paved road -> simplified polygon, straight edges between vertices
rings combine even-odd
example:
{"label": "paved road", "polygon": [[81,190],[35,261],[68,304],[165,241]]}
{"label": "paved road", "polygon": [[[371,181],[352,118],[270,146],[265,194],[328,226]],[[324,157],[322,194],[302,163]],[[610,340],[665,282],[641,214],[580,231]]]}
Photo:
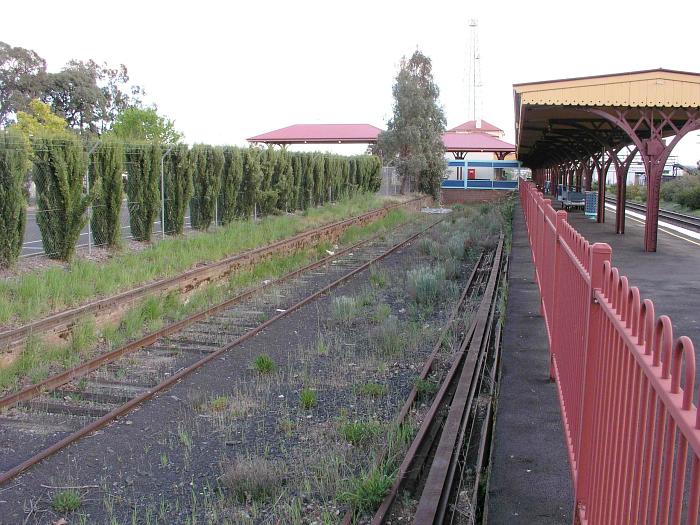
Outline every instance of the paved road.
{"label": "paved road", "polygon": [[[45,253],[41,238],[41,234],[36,220],[37,212],[36,207],[29,207],[27,214],[27,220],[25,232],[25,237],[21,254],[22,257],[36,255]],[[124,238],[131,238],[129,223],[129,215],[126,200],[124,200],[120,214],[120,218],[122,234]],[[87,224],[83,229],[79,238],[78,245],[80,247],[87,246],[88,234]],[[161,229],[160,221],[159,219],[154,222],[154,233],[160,233]],[[185,229],[190,229],[190,225],[189,214],[185,219]]]}

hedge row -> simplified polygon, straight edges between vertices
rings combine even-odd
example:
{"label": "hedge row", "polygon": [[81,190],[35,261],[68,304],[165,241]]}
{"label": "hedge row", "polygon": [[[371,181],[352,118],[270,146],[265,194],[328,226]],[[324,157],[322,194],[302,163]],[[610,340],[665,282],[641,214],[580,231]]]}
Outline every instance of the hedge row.
{"label": "hedge row", "polygon": [[[91,228],[96,243],[114,247],[120,243],[120,213],[124,188],[128,197],[130,229],[135,240],[149,241],[163,204],[160,185],[162,164],[164,174],[165,232],[171,235],[182,234],[188,205],[193,227],[206,230],[214,223],[226,224],[237,218],[301,210],[360,192],[377,192],[381,181],[381,162],[378,157],[366,155],[348,157],[328,154],[289,152],[285,150],[210,146],[201,144],[192,146],[179,145],[167,150],[155,144],[124,144],[109,140],[85,147],[76,136],[58,139],[38,138],[33,140],[33,175],[37,191],[37,220],[47,256],[65,260],[71,260],[81,231],[88,219],[88,209],[92,206]],[[4,134],[0,139],[0,266],[10,266],[21,253],[26,213],[26,202],[22,193],[22,182],[26,165],[26,155],[15,137]],[[125,172],[127,177],[125,189],[121,178]],[[84,183],[87,169],[89,186]]]}

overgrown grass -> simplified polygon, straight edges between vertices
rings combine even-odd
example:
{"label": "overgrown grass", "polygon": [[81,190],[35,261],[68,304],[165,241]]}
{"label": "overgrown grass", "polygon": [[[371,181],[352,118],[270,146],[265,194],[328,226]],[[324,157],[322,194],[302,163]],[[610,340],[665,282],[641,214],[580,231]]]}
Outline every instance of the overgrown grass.
{"label": "overgrown grass", "polygon": [[52,499],[52,506],[55,511],[61,513],[71,512],[77,510],[82,504],[82,495],[77,490],[69,489],[56,493]]}
{"label": "overgrown grass", "polygon": [[254,360],[253,364],[253,368],[260,374],[268,374],[274,371],[276,367],[274,362],[271,357],[265,354],[259,354]]}
{"label": "overgrown grass", "polygon": [[430,267],[424,266],[411,270],[407,274],[407,286],[409,294],[418,305],[434,305],[443,296],[445,288],[445,271],[444,267],[440,265]]}
{"label": "overgrown grass", "polygon": [[[75,365],[93,349],[98,341],[104,342],[107,350],[121,346],[128,341],[159,328],[166,322],[184,318],[211,305],[219,303],[233,294],[267,279],[273,279],[299,268],[313,261],[326,256],[325,249],[330,246],[325,243],[315,248],[306,249],[287,256],[274,256],[245,271],[235,273],[226,281],[211,284],[191,294],[185,302],[176,294],[149,297],[127,312],[118,325],[105,326],[99,334],[89,321],[77,323],[67,344],[46,344],[30,337],[24,348],[13,362],[4,367],[0,367],[0,392],[19,387],[20,380],[27,379],[33,383],[48,377],[52,367],[62,369]],[[397,214],[406,220],[408,213],[401,210],[393,210],[387,216],[373,223],[371,232],[386,230],[394,224]],[[363,237],[372,235],[368,230]]]}
{"label": "overgrown grass", "polygon": [[377,421],[371,420],[369,421],[357,421],[341,423],[338,429],[339,434],[348,442],[357,446],[366,444],[376,438],[381,432],[383,427],[381,423]]}
{"label": "overgrown grass", "polygon": [[222,483],[230,492],[234,498],[242,502],[251,500],[255,502],[264,502],[269,500],[280,490],[284,477],[282,465],[263,458],[254,457],[249,459],[241,459],[227,467],[220,479]]}
{"label": "overgrown grass", "polygon": [[339,296],[332,299],[332,310],[333,318],[338,322],[345,325],[351,325],[360,311],[360,305],[357,298],[349,296]]}
{"label": "overgrown grass", "polygon": [[315,391],[308,388],[305,388],[301,390],[299,397],[299,403],[301,408],[307,410],[311,409],[317,405],[317,395]]}
{"label": "overgrown grass", "polygon": [[[155,279],[176,275],[198,263],[218,260],[236,253],[286,238],[319,225],[358,214],[380,206],[381,200],[375,195],[365,194],[346,199],[332,205],[308,210],[304,213],[291,216],[269,216],[257,222],[238,220],[212,233],[165,239],[142,251],[119,254],[105,262],[78,260],[69,268],[55,267],[0,281],[0,324],[11,322],[24,322],[42,315],[77,305],[89,299],[115,293]],[[397,210],[389,214],[390,224],[398,224],[404,220],[405,212]],[[363,234],[367,227],[347,230],[345,242]],[[369,228],[378,231],[383,226],[373,223]]]}
{"label": "overgrown grass", "polygon": [[378,383],[372,382],[368,382],[362,384],[355,387],[354,392],[358,395],[366,396],[371,397],[378,397],[382,396],[386,394],[387,390],[386,386]]}

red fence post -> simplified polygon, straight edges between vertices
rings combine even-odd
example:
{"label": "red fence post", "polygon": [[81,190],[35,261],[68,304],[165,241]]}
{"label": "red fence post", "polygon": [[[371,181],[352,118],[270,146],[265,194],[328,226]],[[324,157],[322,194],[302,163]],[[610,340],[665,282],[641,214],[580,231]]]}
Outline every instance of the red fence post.
{"label": "red fence post", "polygon": [[562,256],[567,256],[561,253],[560,240],[560,236],[563,232],[564,226],[567,221],[567,212],[559,209],[556,214],[555,248],[553,256],[554,258],[554,272],[551,277],[553,280],[553,296],[551,318],[551,327],[550,362],[550,379],[555,381],[554,358],[554,354],[558,344],[558,335],[560,331],[561,306],[562,300],[561,296],[562,290],[559,286],[559,279],[561,274]]}
{"label": "red fence post", "polygon": [[596,444],[592,442],[595,405],[595,390],[599,385],[594,384],[596,367],[605,356],[601,356],[602,347],[599,343],[603,318],[601,307],[594,298],[594,291],[603,289],[604,263],[611,260],[612,250],[607,243],[596,243],[591,246],[589,270],[590,274],[590,282],[588,296],[590,300],[586,322],[586,330],[584,364],[584,375],[581,383],[583,404],[581,412],[580,429],[578,440],[579,459],[575,475],[576,483],[574,488],[575,494],[574,523],[578,523],[579,510],[584,511],[590,493],[592,452]]}

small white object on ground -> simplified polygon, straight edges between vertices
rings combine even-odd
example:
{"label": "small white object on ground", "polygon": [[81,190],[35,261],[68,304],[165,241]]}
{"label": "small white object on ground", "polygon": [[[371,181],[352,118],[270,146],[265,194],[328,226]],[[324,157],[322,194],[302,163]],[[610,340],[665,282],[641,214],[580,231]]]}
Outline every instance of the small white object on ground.
{"label": "small white object on ground", "polygon": [[434,214],[442,214],[451,213],[453,210],[449,208],[432,208],[426,207],[421,209],[422,214],[423,213]]}

